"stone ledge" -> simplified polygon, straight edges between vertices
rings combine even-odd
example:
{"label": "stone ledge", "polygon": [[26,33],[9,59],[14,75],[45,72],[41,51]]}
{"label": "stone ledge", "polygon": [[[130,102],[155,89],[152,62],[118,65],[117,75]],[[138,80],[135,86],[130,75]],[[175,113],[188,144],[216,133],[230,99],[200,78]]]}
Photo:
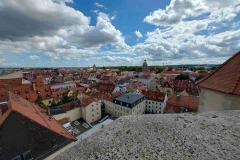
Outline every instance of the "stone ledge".
{"label": "stone ledge", "polygon": [[105,127],[85,140],[56,157],[56,159],[66,160],[67,159],[101,159],[99,160],[106,159],[150,159],[148,160],[157,159],[208,159],[239,159],[240,155],[240,111],[223,111],[221,112],[206,112],[195,114],[169,114],[129,116],[121,117],[108,126]]}

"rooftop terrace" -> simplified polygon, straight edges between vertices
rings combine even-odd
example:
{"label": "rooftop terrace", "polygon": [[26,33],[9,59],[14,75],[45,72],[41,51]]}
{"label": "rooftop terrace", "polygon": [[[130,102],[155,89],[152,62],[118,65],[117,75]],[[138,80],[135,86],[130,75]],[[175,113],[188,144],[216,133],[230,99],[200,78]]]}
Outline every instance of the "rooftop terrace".
{"label": "rooftop terrace", "polygon": [[239,159],[240,155],[240,124],[239,120],[240,116],[240,111],[224,111],[222,112],[205,112],[197,114],[176,114],[154,115],[125,116],[120,118],[96,133],[85,139],[80,143],[59,155],[56,159],[82,159],[80,160],[89,159],[140,159],[200,159],[198,160],[207,159]]}

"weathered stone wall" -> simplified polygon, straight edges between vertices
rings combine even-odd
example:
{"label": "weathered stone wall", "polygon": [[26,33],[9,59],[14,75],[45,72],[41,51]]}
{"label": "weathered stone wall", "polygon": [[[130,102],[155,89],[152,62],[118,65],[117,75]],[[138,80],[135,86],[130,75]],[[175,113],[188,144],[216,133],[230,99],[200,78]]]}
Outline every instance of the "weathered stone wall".
{"label": "weathered stone wall", "polygon": [[56,159],[66,160],[67,159],[77,159],[81,160],[90,159],[94,160],[97,159],[132,159],[147,159],[151,160],[158,159],[176,159],[180,160],[187,159],[195,159],[200,160],[211,159],[229,159],[234,160],[239,159],[240,155],[240,111],[223,111],[221,112],[205,112],[197,114],[160,114],[149,115],[127,116],[121,117],[112,123],[83,141],[76,146],[71,148],[60,155]]}

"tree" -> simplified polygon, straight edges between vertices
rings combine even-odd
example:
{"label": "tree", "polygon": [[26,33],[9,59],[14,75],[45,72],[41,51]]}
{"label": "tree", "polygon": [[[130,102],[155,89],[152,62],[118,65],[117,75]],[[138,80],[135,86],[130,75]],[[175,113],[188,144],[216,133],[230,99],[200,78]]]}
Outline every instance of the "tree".
{"label": "tree", "polygon": [[207,71],[205,70],[200,70],[199,73],[207,73]]}
{"label": "tree", "polygon": [[115,72],[118,74],[122,72],[119,70]]}
{"label": "tree", "polygon": [[218,67],[215,66],[210,69],[213,70],[214,70]]}
{"label": "tree", "polygon": [[42,100],[43,100],[41,96],[38,96],[35,102],[35,104],[37,104],[39,106],[43,107],[43,103]]}
{"label": "tree", "polygon": [[175,79],[182,80],[188,80],[189,78],[190,77],[186,74],[182,74],[178,75]]}
{"label": "tree", "polygon": [[155,73],[157,74],[162,72],[163,70],[163,68],[159,68],[157,72]]}
{"label": "tree", "polygon": [[195,80],[195,81],[199,81],[201,79],[205,77],[203,76],[197,76]]}
{"label": "tree", "polygon": [[135,75],[135,78],[139,78],[139,75]]}
{"label": "tree", "polygon": [[53,99],[51,104],[50,108],[56,107],[57,105],[56,101],[54,100],[56,99]]}
{"label": "tree", "polygon": [[78,98],[77,99],[77,94],[74,94],[74,93],[69,97],[69,101],[72,102],[77,100]]}
{"label": "tree", "polygon": [[64,92],[63,95],[63,96],[61,100],[62,104],[65,104],[70,102],[70,98],[68,96],[68,92]]}

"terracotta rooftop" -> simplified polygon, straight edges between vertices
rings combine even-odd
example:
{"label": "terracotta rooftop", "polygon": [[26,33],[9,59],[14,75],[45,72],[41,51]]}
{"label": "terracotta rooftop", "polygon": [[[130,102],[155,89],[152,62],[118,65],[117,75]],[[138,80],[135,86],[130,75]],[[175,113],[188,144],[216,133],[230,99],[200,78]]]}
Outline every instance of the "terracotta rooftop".
{"label": "terracotta rooftop", "polygon": [[142,93],[143,94],[147,97],[145,98],[149,100],[159,101],[163,102],[165,98],[165,93],[155,91],[151,91],[147,90],[149,91],[143,90]]}
{"label": "terracotta rooftop", "polygon": [[188,108],[193,109],[198,109],[199,101],[199,99],[194,97],[183,96],[179,96],[179,97],[178,99],[177,95],[169,95],[168,98],[167,104],[171,104],[174,105]]}
{"label": "terracotta rooftop", "polygon": [[68,119],[69,118],[64,118],[60,120],[57,121],[61,124],[62,125],[63,125],[69,122]]}
{"label": "terracotta rooftop", "polygon": [[0,116],[0,125],[2,124],[11,112],[17,112],[22,115],[33,121],[50,130],[58,134],[67,138],[75,140],[75,138],[64,128],[52,117],[49,117],[48,115],[41,113],[40,108],[40,107],[28,101],[23,99],[16,95],[10,92],[8,92],[1,100],[1,102],[7,102],[8,108],[3,115]]}
{"label": "terracotta rooftop", "polygon": [[201,87],[226,93],[240,95],[240,51],[234,55],[225,62],[220,66],[208,75],[208,76],[197,82],[197,85]]}

